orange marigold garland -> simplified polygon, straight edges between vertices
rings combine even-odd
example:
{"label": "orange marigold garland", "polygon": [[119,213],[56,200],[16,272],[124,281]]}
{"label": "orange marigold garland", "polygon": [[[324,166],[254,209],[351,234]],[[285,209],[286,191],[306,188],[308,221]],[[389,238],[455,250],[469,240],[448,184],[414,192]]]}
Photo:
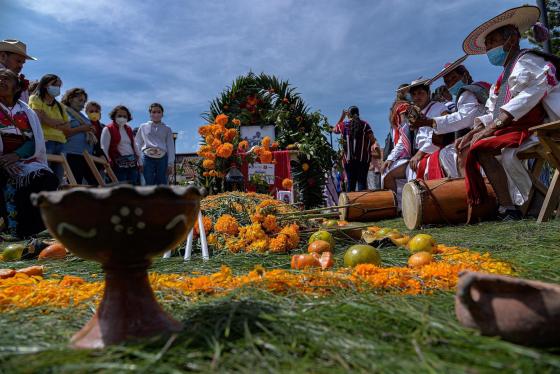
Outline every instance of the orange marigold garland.
{"label": "orange marigold garland", "polygon": [[238,223],[234,217],[228,214],[225,214],[218,218],[214,227],[215,231],[228,235],[235,235],[239,232],[239,228]]}

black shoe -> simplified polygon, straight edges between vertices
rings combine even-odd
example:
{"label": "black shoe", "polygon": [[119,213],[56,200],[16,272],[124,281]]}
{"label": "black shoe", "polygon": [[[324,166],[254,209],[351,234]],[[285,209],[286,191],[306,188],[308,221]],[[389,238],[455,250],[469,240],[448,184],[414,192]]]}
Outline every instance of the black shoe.
{"label": "black shoe", "polygon": [[507,209],[502,213],[498,213],[498,219],[502,220],[503,221],[515,221],[524,219],[522,214],[519,210],[513,209]]}

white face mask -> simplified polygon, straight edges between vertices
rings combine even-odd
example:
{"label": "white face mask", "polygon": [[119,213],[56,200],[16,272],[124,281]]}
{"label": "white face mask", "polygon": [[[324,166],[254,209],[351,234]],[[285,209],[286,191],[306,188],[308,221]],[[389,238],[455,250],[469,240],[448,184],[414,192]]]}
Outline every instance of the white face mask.
{"label": "white face mask", "polygon": [[55,97],[59,96],[60,94],[60,88],[59,86],[55,86],[51,85],[47,87],[47,91],[50,96]]}
{"label": "white face mask", "polygon": [[115,122],[120,126],[124,126],[127,122],[127,118],[125,117],[116,117]]}

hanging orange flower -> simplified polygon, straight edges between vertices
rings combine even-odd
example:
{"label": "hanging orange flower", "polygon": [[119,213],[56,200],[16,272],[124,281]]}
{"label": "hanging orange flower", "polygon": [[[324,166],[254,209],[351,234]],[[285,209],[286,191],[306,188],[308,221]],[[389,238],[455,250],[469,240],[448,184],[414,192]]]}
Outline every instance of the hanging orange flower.
{"label": "hanging orange flower", "polygon": [[289,190],[291,189],[293,185],[293,181],[291,179],[287,178],[285,178],[282,182],[282,186],[284,189]]}
{"label": "hanging orange flower", "polygon": [[204,152],[206,153],[202,154],[202,157],[215,161],[216,157],[216,154],[212,152]]}
{"label": "hanging orange flower", "polygon": [[217,150],[219,146],[223,144],[222,143],[219,139],[214,139],[211,145],[213,149]]}
{"label": "hanging orange flower", "polygon": [[[207,216],[203,216],[203,225],[206,235],[208,235],[212,228],[212,222],[211,218]],[[196,224],[195,222],[194,231],[195,235],[200,235],[200,232],[198,220],[197,220]]]}
{"label": "hanging orange flower", "polygon": [[238,149],[243,152],[247,151],[248,147],[249,149],[249,145],[248,141],[244,140],[238,143]]}
{"label": "hanging orange flower", "polygon": [[202,136],[204,137],[208,135],[210,131],[210,126],[208,125],[203,125],[198,128],[198,133]]}
{"label": "hanging orange flower", "polygon": [[273,157],[272,152],[268,151],[264,150],[266,151],[262,151],[260,155],[260,159],[261,163],[271,163],[273,159]]}
{"label": "hanging orange flower", "polygon": [[273,142],[271,146],[272,149],[275,150],[279,148],[279,143],[277,142]]}
{"label": "hanging orange flower", "polygon": [[232,120],[232,122],[235,126],[239,126],[241,125],[241,121],[238,119],[236,118]]}
{"label": "hanging orange flower", "polygon": [[252,106],[253,106],[257,105],[258,101],[258,99],[254,96],[248,96],[247,101],[248,104]]}
{"label": "hanging orange flower", "polygon": [[239,226],[235,218],[228,214],[224,214],[218,218],[214,227],[215,231],[229,235],[236,235],[239,231]]}
{"label": "hanging orange flower", "polygon": [[271,138],[269,136],[265,136],[262,141],[262,145],[265,149],[269,149],[271,144]]}
{"label": "hanging orange flower", "polygon": [[214,161],[209,159],[205,159],[204,161],[203,159],[203,168],[207,170],[214,169],[215,165],[215,163]]}
{"label": "hanging orange flower", "polygon": [[205,137],[205,141],[208,145],[212,145],[212,144],[215,139],[213,135],[209,135]]}
{"label": "hanging orange flower", "polygon": [[217,150],[217,156],[223,158],[227,159],[228,158],[232,155],[233,151],[233,145],[230,143],[225,143],[221,145],[220,145]]}
{"label": "hanging orange flower", "polygon": [[235,129],[227,129],[224,135],[224,141],[227,142],[232,142],[238,134],[238,131]]}
{"label": "hanging orange flower", "polygon": [[223,114],[219,114],[215,119],[215,123],[221,126],[225,126],[227,124],[228,120],[229,119],[227,115]]}

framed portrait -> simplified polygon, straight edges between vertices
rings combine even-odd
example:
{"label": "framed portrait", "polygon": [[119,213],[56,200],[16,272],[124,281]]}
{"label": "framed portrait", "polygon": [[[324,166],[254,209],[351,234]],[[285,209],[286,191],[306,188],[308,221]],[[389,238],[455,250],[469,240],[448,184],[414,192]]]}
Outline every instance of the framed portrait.
{"label": "framed portrait", "polygon": [[277,200],[281,201],[287,204],[293,204],[294,202],[293,194],[292,191],[284,190],[279,190],[277,193]]}
{"label": "framed portrait", "polygon": [[269,125],[261,126],[255,125],[257,126],[240,126],[240,136],[242,140],[248,141],[250,148],[257,145],[261,144],[262,140],[265,136],[269,136],[271,138],[271,142],[275,140],[275,129],[274,125]]}

